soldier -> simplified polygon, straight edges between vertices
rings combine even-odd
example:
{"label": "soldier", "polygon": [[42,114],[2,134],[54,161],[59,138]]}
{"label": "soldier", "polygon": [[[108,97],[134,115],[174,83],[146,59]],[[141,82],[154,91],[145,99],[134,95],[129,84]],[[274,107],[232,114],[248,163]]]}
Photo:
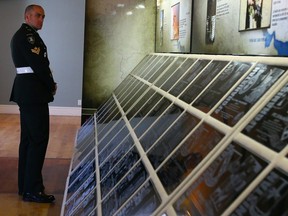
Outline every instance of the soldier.
{"label": "soldier", "polygon": [[12,57],[17,73],[15,77],[10,99],[18,104],[20,112],[21,135],[19,148],[18,181],[18,193],[23,196],[24,201],[47,203],[52,203],[55,199],[54,195],[45,195],[42,174],[42,170],[49,138],[49,110],[48,103],[53,101],[57,89],[57,85],[54,81],[49,65],[46,46],[37,31],[41,29],[44,21],[45,15],[44,9],[38,5],[28,5],[25,10],[24,17],[25,21],[20,28],[14,35],[11,41],[11,49]]}

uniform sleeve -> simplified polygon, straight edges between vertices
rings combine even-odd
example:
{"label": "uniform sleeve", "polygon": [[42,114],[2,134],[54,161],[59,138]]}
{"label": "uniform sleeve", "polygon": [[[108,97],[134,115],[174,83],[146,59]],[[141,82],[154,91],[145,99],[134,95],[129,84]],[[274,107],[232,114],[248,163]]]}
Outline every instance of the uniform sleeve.
{"label": "uniform sleeve", "polygon": [[47,87],[51,93],[56,90],[55,89],[55,84],[51,71],[49,67],[49,61],[48,59],[46,47],[39,36],[34,34],[27,34],[26,37],[22,38],[22,43],[19,47],[21,50],[26,61],[27,65],[31,67],[35,74]]}

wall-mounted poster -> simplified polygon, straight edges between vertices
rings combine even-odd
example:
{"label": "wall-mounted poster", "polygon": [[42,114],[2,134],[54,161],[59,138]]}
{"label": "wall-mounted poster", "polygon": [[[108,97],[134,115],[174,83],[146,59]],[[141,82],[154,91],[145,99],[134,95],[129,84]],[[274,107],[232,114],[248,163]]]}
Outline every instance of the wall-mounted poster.
{"label": "wall-mounted poster", "polygon": [[178,40],[179,38],[179,14],[180,2],[178,3],[177,4],[172,6],[171,9],[171,40]]}
{"label": "wall-mounted poster", "polygon": [[270,27],[271,14],[272,0],[241,0],[240,10],[239,29],[240,31],[245,30],[249,30],[262,28],[266,28]]}
{"label": "wall-mounted poster", "polygon": [[167,52],[186,53],[190,53],[191,49],[191,36],[192,14],[192,0],[167,0],[163,1],[157,1],[157,8],[156,31],[156,52]]}
{"label": "wall-mounted poster", "polygon": [[206,27],[206,42],[207,44],[212,43],[214,42],[215,36],[216,18],[216,0],[208,0],[207,6],[207,10]]}
{"label": "wall-mounted poster", "polygon": [[[288,0],[241,0],[237,1],[229,0],[216,0],[216,4],[211,0],[193,0],[193,20],[191,41],[191,53],[196,54],[212,54],[247,55],[288,56]],[[210,15],[216,6],[216,10],[215,21]]]}

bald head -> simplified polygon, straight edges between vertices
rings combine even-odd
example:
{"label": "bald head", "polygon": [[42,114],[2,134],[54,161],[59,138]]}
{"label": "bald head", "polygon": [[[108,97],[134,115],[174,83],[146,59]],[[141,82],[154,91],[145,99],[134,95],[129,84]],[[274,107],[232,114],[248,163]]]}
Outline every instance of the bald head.
{"label": "bald head", "polygon": [[39,5],[36,5],[35,4],[27,6],[25,10],[24,17],[26,23],[31,26],[36,30],[40,30],[42,27],[44,20],[45,16],[45,12],[43,8]]}

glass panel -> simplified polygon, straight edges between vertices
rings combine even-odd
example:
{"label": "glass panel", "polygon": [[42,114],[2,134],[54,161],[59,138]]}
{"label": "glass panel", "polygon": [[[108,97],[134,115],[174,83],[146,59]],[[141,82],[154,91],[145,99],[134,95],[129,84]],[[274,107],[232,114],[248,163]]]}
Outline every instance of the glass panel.
{"label": "glass panel", "polygon": [[179,98],[184,101],[190,104],[199,94],[203,89],[207,87],[212,80],[213,79],[217,76],[222,69],[228,64],[228,62],[222,61],[212,61],[203,71],[187,89],[183,92]]}
{"label": "glass panel", "polygon": [[286,84],[266,105],[243,130],[242,132],[248,136],[270,148],[278,152],[279,152],[288,145],[288,111],[287,113],[288,108],[288,84]]}
{"label": "glass panel", "polygon": [[179,81],[175,80],[173,81],[178,83],[170,90],[169,91],[171,94],[177,97],[194,79],[203,69],[209,62],[211,60],[198,60],[193,66],[193,67],[189,69],[186,73]]}
{"label": "glass panel", "polygon": [[221,140],[225,136],[210,125],[203,123],[194,131],[180,147],[171,157],[157,173],[162,183],[166,190],[169,194],[187,177],[189,173],[193,171],[194,169],[206,156]]}
{"label": "glass panel", "polygon": [[229,90],[241,77],[244,73],[248,71],[252,64],[251,63],[231,62],[219,76],[200,96],[192,105],[193,106],[202,111],[206,113],[210,111],[210,109],[214,107],[215,105]]}
{"label": "glass panel", "polygon": [[[141,186],[148,177],[147,171],[146,171],[144,166],[142,163],[138,163],[133,169],[131,172],[126,175],[126,176],[107,197],[103,200],[102,205],[102,214],[105,215],[113,215],[128,198]],[[106,194],[102,195],[105,196]]]}
{"label": "glass panel", "polygon": [[[190,114],[186,112],[184,112],[171,127],[163,135],[149,151],[149,153],[147,154],[150,161],[155,169],[161,164],[174,149],[186,136],[186,135],[201,121]],[[146,147],[144,150],[147,151]]]}
{"label": "glass panel", "polygon": [[149,180],[128,202],[129,203],[125,204],[120,211],[115,214],[118,216],[133,216],[131,215],[138,216],[145,216],[152,215],[153,211],[157,209],[161,202],[161,200],[157,192],[157,191],[153,185]]}
{"label": "glass panel", "polygon": [[157,119],[157,120],[149,130],[140,138],[140,142],[143,148],[146,149],[150,148],[153,144],[164,132],[180,115],[183,111],[183,109],[175,105],[173,105],[169,107],[164,114]]}
{"label": "glass panel", "polygon": [[221,215],[224,211],[243,191],[258,175],[267,165],[267,163],[240,146],[232,142],[222,153],[204,172],[198,179],[196,179],[188,189],[173,205],[178,215],[185,213],[191,215]]}
{"label": "glass panel", "polygon": [[266,91],[284,74],[285,70],[281,68],[273,66],[261,64],[257,64],[253,70],[247,76],[232,92],[213,113],[212,116],[217,119],[230,126],[234,126],[251,108]]}
{"label": "glass panel", "polygon": [[277,170],[273,170],[256,188],[240,205],[231,215],[234,216],[243,215],[241,216],[251,215],[255,216],[268,215],[279,215],[285,216],[283,215],[288,215],[288,210],[287,206],[288,200],[288,177],[287,173],[283,173]]}

